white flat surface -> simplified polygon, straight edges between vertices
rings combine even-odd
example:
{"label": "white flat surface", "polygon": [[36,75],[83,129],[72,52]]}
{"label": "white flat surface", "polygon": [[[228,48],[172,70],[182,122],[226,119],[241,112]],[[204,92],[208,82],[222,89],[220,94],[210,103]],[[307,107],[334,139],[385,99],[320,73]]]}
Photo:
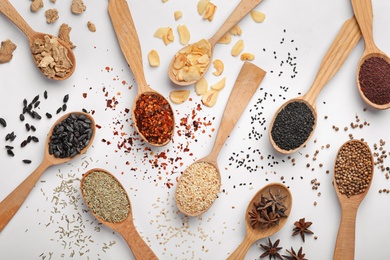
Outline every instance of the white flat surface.
{"label": "white flat surface", "polygon": [[[26,38],[12,23],[0,15],[0,41],[11,39],[18,46],[10,63],[0,65],[0,117],[7,119],[7,128],[0,127],[0,201],[4,198],[38,166],[43,157],[44,139],[56,116],[50,120],[43,116],[46,111],[55,114],[65,94],[69,94],[68,111],[86,109],[93,112],[96,123],[102,127],[97,132],[93,146],[85,155],[66,164],[52,167],[47,170],[13,219],[0,234],[0,259],[132,259],[132,253],[119,235],[99,224],[86,209],[80,194],[78,180],[86,170],[97,167],[105,168],[117,176],[129,193],[137,229],[160,259],[226,259],[245,237],[244,218],[247,205],[256,191],[271,181],[283,182],[290,187],[293,195],[293,208],[285,227],[270,239],[281,239],[282,254],[292,246],[297,251],[301,245],[307,259],[332,259],[340,216],[340,207],[332,185],[334,159],[338,148],[352,133],[355,138],[364,138],[372,148],[381,139],[390,142],[387,119],[390,111],[362,110],[366,107],[358,93],[355,81],[356,66],[364,48],[364,41],[360,41],[340,70],[322,91],[317,99],[318,125],[306,148],[292,155],[296,162],[294,167],[288,156],[280,155],[270,147],[267,130],[274,112],[286,100],[308,91],[323,57],[344,21],[352,16],[352,8],[349,1],[289,0],[265,1],[255,8],[268,16],[262,24],[256,24],[248,15],[239,24],[244,32],[241,37],[233,36],[230,45],[217,45],[213,58],[220,58],[225,64],[226,87],[220,94],[216,106],[196,111],[196,118],[212,124],[194,132],[195,140],[175,134],[173,142],[163,148],[150,148],[139,141],[125,108],[130,108],[137,91],[137,86],[121,52],[107,12],[107,1],[84,0],[88,10],[80,16],[70,14],[70,1],[59,1],[55,4],[45,0],[45,7],[37,13],[30,13],[29,1],[12,1],[16,8],[35,30],[56,35],[62,22],[72,26],[71,39],[76,46],[77,67],[73,76],[64,82],[47,81],[34,66]],[[243,62],[239,58],[230,56],[230,49],[239,38],[245,41],[245,50],[256,55],[254,63],[268,72],[259,89],[255,94],[217,159],[222,175],[222,192],[210,210],[199,218],[188,218],[178,212],[173,199],[176,181],[180,174],[191,162],[206,155],[211,149],[226,101]],[[201,19],[196,10],[197,1],[128,0],[142,46],[146,79],[151,86],[167,97],[175,87],[169,82],[166,72],[170,59],[181,47],[176,29],[178,24],[186,24],[191,33],[191,42],[211,37],[239,1],[213,0],[218,8],[213,21],[209,22]],[[355,260],[387,259],[390,252],[388,245],[390,230],[390,194],[379,194],[377,190],[390,187],[384,173],[376,169],[371,189],[359,209],[357,218]],[[374,36],[378,47],[386,53],[390,53],[390,35],[388,30],[390,1],[374,0]],[[23,123],[19,121],[23,98],[30,100],[39,93],[41,102],[40,111],[44,119],[37,121],[29,118]],[[200,101],[190,86],[192,100],[180,105],[174,105],[177,130],[184,132],[186,127],[180,125],[180,119],[186,117],[192,122],[191,113]],[[313,222],[311,229],[319,239],[307,235],[305,244],[298,236],[292,238],[293,223],[303,217]],[[174,29],[175,41],[167,46],[153,35],[156,28],[170,25]],[[15,157],[6,155],[4,136],[11,131],[16,132]],[[147,53],[155,48],[161,56],[161,67],[151,69],[147,62]],[[57,7],[61,18],[54,24],[45,24],[44,10]],[[250,249],[245,259],[258,259],[262,251],[258,243],[266,243],[266,239],[258,241]],[[371,124],[363,128],[344,131],[344,127],[355,121],[355,115]],[[290,55],[296,57],[296,78],[291,78],[293,67],[279,64]],[[20,148],[20,143],[31,133],[42,141]],[[131,149],[118,148],[118,142],[134,137]],[[23,126],[27,122],[36,126],[38,131],[28,133]],[[87,21],[95,22],[97,33],[88,32]],[[219,80],[211,72],[205,76],[211,85]],[[321,184],[318,190],[312,190],[311,181],[315,177]],[[183,12],[183,18],[175,22],[173,15],[177,9]],[[118,102],[113,108],[107,108],[106,103],[110,98]],[[31,165],[22,164],[21,159],[32,159]],[[311,160],[316,150],[320,150],[316,161]],[[42,99],[45,89],[50,97],[46,100]],[[251,132],[255,132],[260,138],[256,141]],[[332,129],[333,124],[341,129],[337,132]],[[329,143],[331,148],[321,148]]]}

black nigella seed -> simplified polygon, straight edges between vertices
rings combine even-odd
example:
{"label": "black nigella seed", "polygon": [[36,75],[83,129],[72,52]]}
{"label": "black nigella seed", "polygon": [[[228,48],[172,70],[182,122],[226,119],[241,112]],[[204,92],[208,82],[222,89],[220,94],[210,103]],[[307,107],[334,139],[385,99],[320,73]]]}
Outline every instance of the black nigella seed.
{"label": "black nigella seed", "polygon": [[5,119],[4,118],[0,118],[0,123],[3,127],[7,127],[5,126],[7,125]]}
{"label": "black nigella seed", "polygon": [[69,98],[69,94],[66,94],[63,99],[63,102],[66,103],[68,102]]}
{"label": "black nigella seed", "polygon": [[25,118],[23,114],[19,114],[21,115],[19,117],[22,122],[26,119]]}
{"label": "black nigella seed", "polygon": [[48,94],[46,90],[44,92],[44,98],[47,99],[48,98]]}
{"label": "black nigella seed", "polygon": [[13,156],[14,156],[14,152],[10,149],[8,149],[7,152],[8,155]]}
{"label": "black nigella seed", "polygon": [[22,160],[22,162],[26,164],[29,164],[33,161],[26,159]]}
{"label": "black nigella seed", "polygon": [[46,117],[50,119],[51,117],[52,119],[52,115],[51,114],[47,112],[46,115]]}
{"label": "black nigella seed", "polygon": [[31,130],[35,132],[36,131],[36,127],[33,125],[30,126]]}
{"label": "black nigella seed", "polygon": [[64,111],[64,113],[67,109],[67,105],[64,103],[62,106],[62,111]]}
{"label": "black nigella seed", "polygon": [[56,112],[56,114],[58,114],[62,111],[62,107],[59,107]]}

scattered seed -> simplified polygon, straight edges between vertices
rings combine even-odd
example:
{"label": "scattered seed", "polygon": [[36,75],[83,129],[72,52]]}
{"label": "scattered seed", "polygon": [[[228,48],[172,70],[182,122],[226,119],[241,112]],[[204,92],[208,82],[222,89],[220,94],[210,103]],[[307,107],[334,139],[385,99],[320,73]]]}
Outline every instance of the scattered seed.
{"label": "scattered seed", "polygon": [[26,164],[29,164],[33,161],[26,159],[22,160],[22,162]]}
{"label": "scattered seed", "polygon": [[63,102],[66,103],[68,102],[69,98],[69,94],[66,94],[63,99]]}
{"label": "scattered seed", "polygon": [[5,119],[4,118],[0,118],[0,123],[3,127],[7,127],[5,126],[7,125]]}

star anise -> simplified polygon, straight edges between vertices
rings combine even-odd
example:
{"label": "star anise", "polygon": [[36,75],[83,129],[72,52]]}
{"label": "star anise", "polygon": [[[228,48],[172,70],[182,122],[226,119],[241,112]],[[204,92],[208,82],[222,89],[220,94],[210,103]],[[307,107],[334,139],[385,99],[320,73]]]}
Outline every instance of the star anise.
{"label": "star anise", "polygon": [[302,246],[299,250],[297,254],[291,246],[291,251],[290,251],[286,249],[286,251],[291,255],[289,256],[283,255],[284,260],[285,259],[292,260],[309,260],[303,257],[305,257],[305,254],[302,253]]}
{"label": "star anise", "polygon": [[303,218],[298,221],[297,220],[294,224],[296,227],[292,230],[294,231],[292,235],[293,236],[300,234],[300,235],[302,239],[304,243],[305,241],[305,234],[314,234],[311,230],[307,229],[312,225],[312,222],[305,222],[305,218]]}
{"label": "star anise", "polygon": [[277,252],[283,247],[278,247],[280,241],[279,239],[274,242],[276,243],[272,243],[269,237],[268,239],[268,245],[266,245],[260,244],[260,245],[265,251],[261,256],[260,254],[260,258],[265,258],[263,257],[269,256],[269,259],[273,259],[271,258],[278,259],[283,259],[279,253]]}
{"label": "star anise", "polygon": [[262,220],[261,217],[260,212],[259,212],[255,209],[254,209],[250,212],[248,212],[250,221],[251,223],[252,228],[256,228],[254,227],[260,226]]}

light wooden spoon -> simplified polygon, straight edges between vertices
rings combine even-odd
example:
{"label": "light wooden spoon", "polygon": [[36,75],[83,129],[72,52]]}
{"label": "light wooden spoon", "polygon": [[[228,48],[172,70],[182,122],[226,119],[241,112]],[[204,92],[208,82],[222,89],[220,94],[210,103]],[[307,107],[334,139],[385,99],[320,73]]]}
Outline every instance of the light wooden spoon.
{"label": "light wooden spoon", "polygon": [[[127,193],[117,178],[106,170],[98,168],[90,170],[84,174],[81,180],[80,185],[83,197],[86,204],[90,209],[90,211],[94,216],[98,220],[105,225],[118,232],[124,239],[130,248],[136,259],[158,259],[157,257],[151,249],[145,242],[137,231],[133,221],[133,217],[132,212],[131,203]],[[95,213],[85,199],[84,191],[83,187],[85,178],[90,174],[97,171],[105,173],[112,176],[118,183],[125,192],[130,206],[130,211],[126,218],[121,222],[116,223],[107,221],[104,220]]]}
{"label": "light wooden spoon", "polygon": [[141,137],[149,144],[155,146],[163,146],[169,143],[174,133],[174,115],[171,107],[168,101],[169,107],[172,117],[167,123],[161,122],[162,124],[171,125],[170,138],[161,143],[149,142],[137,125],[137,119],[134,113],[137,101],[142,94],[154,94],[165,99],[163,96],[149,86],[146,81],[143,69],[141,48],[140,43],[134,23],[126,0],[109,0],[108,11],[122,52],[131,69],[138,84],[138,93],[133,103],[132,110],[132,117],[136,128]]}
{"label": "light wooden spoon", "polygon": [[361,89],[359,78],[360,70],[363,63],[368,59],[374,57],[378,57],[384,59],[390,67],[390,58],[376,46],[373,37],[373,15],[372,4],[371,0],[351,0],[354,13],[357,21],[360,27],[361,32],[365,43],[365,48],[357,67],[357,71],[356,76],[359,92],[363,100],[368,104],[374,108],[379,109],[388,109],[390,106],[390,102],[386,104],[377,104],[368,99],[364,93]]}
{"label": "light wooden spoon", "polygon": [[[341,219],[338,233],[335,246],[334,255],[334,260],[354,260],[355,244],[355,233],[356,219],[358,208],[360,204],[365,197],[368,192],[372,182],[372,175],[368,186],[362,194],[353,195],[348,198],[346,194],[341,194],[339,190],[334,175],[333,181],[335,190],[341,206]],[[338,153],[339,154],[341,149],[347,144],[353,142],[359,142],[367,147],[370,152],[371,158],[370,158],[372,166],[371,171],[373,175],[374,171],[374,161],[372,156],[372,152],[367,144],[358,140],[350,140],[345,143],[339,148]],[[359,153],[357,156],[361,156]],[[335,165],[336,167],[336,160]]]}
{"label": "light wooden spoon", "polygon": [[[27,37],[30,44],[30,49],[34,43],[36,39],[40,39],[44,40],[44,36],[48,36],[57,38],[58,42],[67,50],[67,55],[69,59],[73,65],[71,69],[64,77],[60,77],[56,76],[54,78],[48,77],[48,78],[56,80],[64,80],[70,77],[75,70],[76,62],[75,56],[70,46],[60,39],[54,36],[44,33],[34,31],[29,25],[17,11],[8,0],[0,0],[0,12],[2,13],[22,31]],[[38,63],[33,56],[33,60],[38,68]]]}
{"label": "light wooden spoon", "polygon": [[[225,108],[216,138],[211,152],[206,156],[193,163],[205,162],[211,164],[218,172],[218,178],[219,186],[221,185],[220,174],[218,167],[217,160],[218,155],[223,145],[230,134],[253,95],[266,74],[262,69],[249,62],[245,62],[242,67],[231,92]],[[197,216],[202,214],[208,210],[212,203],[205,209],[201,211],[193,213],[189,212],[186,212],[180,204],[180,199],[178,199],[177,188],[175,198],[178,209],[183,213],[189,216]],[[177,185],[177,187],[181,185],[180,178]]]}
{"label": "light wooden spoon", "polygon": [[[284,226],[291,211],[292,203],[292,196],[290,191],[285,185],[278,183],[270,183],[258,191],[254,196],[250,202],[245,213],[245,219],[246,235],[243,241],[234,252],[230,255],[228,259],[231,260],[244,259],[245,256],[251,245],[258,240],[264,238],[271,236],[277,232]],[[287,209],[285,213],[287,216],[287,218],[281,218],[279,224],[275,226],[266,229],[252,228],[250,218],[248,213],[255,209],[254,202],[260,202],[262,194],[268,196],[270,190],[274,194],[278,192],[282,196],[287,196],[283,202]]]}
{"label": "light wooden spoon", "polygon": [[[212,57],[213,49],[214,47],[219,40],[243,18],[255,7],[263,0],[242,0],[223,24],[218,30],[208,41],[211,47],[211,55]],[[172,82],[180,86],[187,86],[192,84],[197,81],[178,81],[173,73],[173,66],[175,58],[174,56],[168,68],[168,75]],[[211,58],[210,56],[210,61],[208,65],[202,74],[203,75],[206,73],[210,66],[211,62]],[[188,48],[186,46],[181,49]]]}
{"label": "light wooden spoon", "polygon": [[[95,135],[96,130],[96,126],[93,117],[86,113],[80,112],[72,112],[62,116],[54,123],[49,132],[47,136],[45,144],[44,157],[41,163],[34,172],[33,172],[16,188],[0,203],[0,232],[2,231],[19,209],[43,173],[49,166],[65,163],[78,156],[85,153],[92,143]],[[92,135],[87,146],[82,149],[79,154],[74,157],[58,158],[53,155],[49,153],[49,143],[55,126],[62,121],[67,118],[70,114],[83,115],[91,121]]]}
{"label": "light wooden spoon", "polygon": [[[317,124],[316,99],[318,95],[323,88],[341,67],[361,37],[360,29],[354,17],[345,22],[323,59],[320,65],[320,67],[314,80],[308,92],[304,95],[290,100],[284,103],[276,112],[270,124],[269,131],[269,136],[271,144],[277,151],[283,154],[287,154],[294,153],[305,145],[311,137]],[[310,108],[313,114],[315,121],[312,131],[304,143],[303,143],[297,148],[290,150],[283,149],[278,146],[272,136],[272,130],[274,126],[275,119],[282,109],[286,107],[288,104],[296,101],[303,102]]]}

